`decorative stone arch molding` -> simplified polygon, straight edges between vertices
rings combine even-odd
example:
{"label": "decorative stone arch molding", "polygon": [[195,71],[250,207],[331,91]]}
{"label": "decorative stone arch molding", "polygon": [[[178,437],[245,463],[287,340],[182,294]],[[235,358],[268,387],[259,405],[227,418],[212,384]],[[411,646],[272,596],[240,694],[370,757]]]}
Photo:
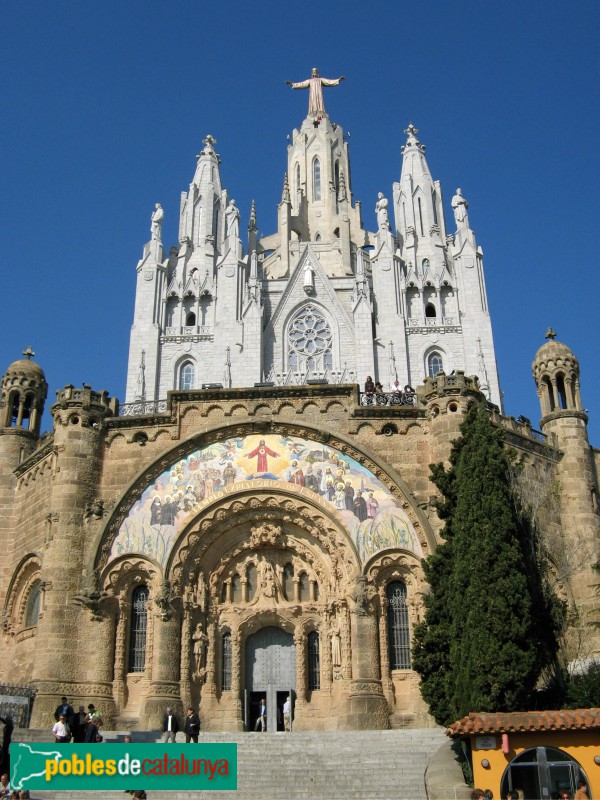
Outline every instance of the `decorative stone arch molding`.
{"label": "decorative stone arch molding", "polygon": [[187,576],[193,572],[193,564],[199,563],[212,573],[210,592],[212,603],[219,603],[219,578],[235,560],[269,549],[288,549],[310,564],[310,569],[318,576],[324,576],[325,564],[337,581],[342,581],[349,585],[361,571],[360,558],[355,546],[348,536],[343,522],[329,506],[303,487],[283,486],[277,481],[262,480],[254,482],[243,482],[240,487],[218,493],[196,518],[184,531],[174,547],[167,566],[167,574],[172,584],[185,586]]}
{"label": "decorative stone arch molding", "polygon": [[40,557],[35,553],[30,553],[22,558],[14,571],[10,581],[2,614],[4,632],[19,640],[35,635],[37,625],[27,625],[26,614],[29,601],[34,591],[40,591],[39,608],[39,616],[43,611],[43,588],[41,580],[41,570],[42,562]]}

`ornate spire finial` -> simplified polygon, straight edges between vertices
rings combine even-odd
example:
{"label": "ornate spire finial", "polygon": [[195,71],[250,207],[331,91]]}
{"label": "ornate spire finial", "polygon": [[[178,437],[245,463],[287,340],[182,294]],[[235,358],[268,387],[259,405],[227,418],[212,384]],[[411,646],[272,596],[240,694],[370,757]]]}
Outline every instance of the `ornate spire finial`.
{"label": "ornate spire finial", "polygon": [[35,357],[35,352],[32,350],[30,345],[28,345],[27,349],[22,353],[29,361],[34,355]]}
{"label": "ornate spire finial", "polygon": [[282,195],[282,202],[290,202],[290,193],[289,189],[288,176],[285,172],[284,179]]}
{"label": "ornate spire finial", "polygon": [[342,201],[347,200],[347,193],[345,177],[343,170],[340,170],[339,182],[338,193],[338,201]]}
{"label": "ornate spire finial", "polygon": [[255,200],[252,198],[250,216],[248,226],[249,231],[257,229],[256,220],[256,213]]}
{"label": "ornate spire finial", "polygon": [[199,155],[195,156],[198,160],[203,155],[211,155],[215,154],[214,145],[218,142],[211,134],[207,134],[207,136],[202,140],[205,146]]}
{"label": "ornate spire finial", "polygon": [[550,341],[553,341],[556,337],[557,335],[555,331],[550,327],[549,327],[544,337]]}
{"label": "ornate spire finial", "polygon": [[416,138],[416,135],[419,131],[419,129],[414,126],[412,122],[410,122],[408,128],[404,130],[404,133],[408,135],[409,137],[413,137]]}

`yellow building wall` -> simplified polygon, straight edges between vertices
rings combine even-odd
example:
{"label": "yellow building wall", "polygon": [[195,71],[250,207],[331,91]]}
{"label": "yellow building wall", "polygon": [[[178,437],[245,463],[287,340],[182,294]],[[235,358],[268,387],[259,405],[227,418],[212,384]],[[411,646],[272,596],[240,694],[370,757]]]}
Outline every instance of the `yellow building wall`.
{"label": "yellow building wall", "polygon": [[[590,787],[589,798],[600,799],[600,765],[594,762],[595,757],[600,757],[600,729],[591,731],[561,731],[514,733],[508,734],[510,751],[505,755],[502,751],[502,734],[485,736],[485,738],[494,738],[496,742],[496,749],[476,749],[476,741],[480,736],[471,736],[472,757],[474,784],[476,788],[492,790],[495,799],[501,798],[500,790],[503,775],[506,768],[514,758],[527,749],[542,746],[556,748],[565,752],[579,764],[585,773]],[[481,765],[483,760],[489,761],[489,767],[485,768]]]}

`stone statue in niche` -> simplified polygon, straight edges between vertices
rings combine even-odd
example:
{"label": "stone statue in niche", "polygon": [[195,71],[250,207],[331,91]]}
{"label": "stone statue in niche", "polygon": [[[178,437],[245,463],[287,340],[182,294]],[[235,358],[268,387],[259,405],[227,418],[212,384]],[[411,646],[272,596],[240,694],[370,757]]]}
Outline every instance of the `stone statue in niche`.
{"label": "stone statue in niche", "polygon": [[203,662],[208,638],[202,627],[202,623],[198,623],[195,628],[192,637],[193,645],[194,667],[194,673],[196,677],[201,677],[203,673]]}
{"label": "stone statue in niche", "polygon": [[342,665],[341,644],[340,624],[336,621],[331,633],[331,647],[332,665],[334,669],[334,675],[341,666]]}
{"label": "stone statue in niche", "polygon": [[273,566],[268,560],[261,560],[258,565],[258,585],[257,600],[261,598],[271,603],[275,603],[280,595],[277,577]]}

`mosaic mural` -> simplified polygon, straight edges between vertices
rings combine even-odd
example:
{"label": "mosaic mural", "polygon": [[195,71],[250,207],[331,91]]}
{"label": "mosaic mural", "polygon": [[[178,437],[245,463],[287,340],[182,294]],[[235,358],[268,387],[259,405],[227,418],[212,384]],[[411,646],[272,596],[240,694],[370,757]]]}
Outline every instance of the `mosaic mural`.
{"label": "mosaic mural", "polygon": [[216,492],[222,493],[246,481],[258,481],[257,488],[268,487],[267,481],[284,482],[319,496],[320,503],[330,504],[340,515],[364,562],[378,551],[391,547],[406,549],[422,557],[422,549],[409,519],[394,496],[368,469],[340,451],[306,439],[271,434],[232,438],[206,446],[175,462],[154,481],[142,491],[123,522],[111,550],[109,561],[126,554],[137,553],[151,556],[164,566],[179,532],[208,505]]}

